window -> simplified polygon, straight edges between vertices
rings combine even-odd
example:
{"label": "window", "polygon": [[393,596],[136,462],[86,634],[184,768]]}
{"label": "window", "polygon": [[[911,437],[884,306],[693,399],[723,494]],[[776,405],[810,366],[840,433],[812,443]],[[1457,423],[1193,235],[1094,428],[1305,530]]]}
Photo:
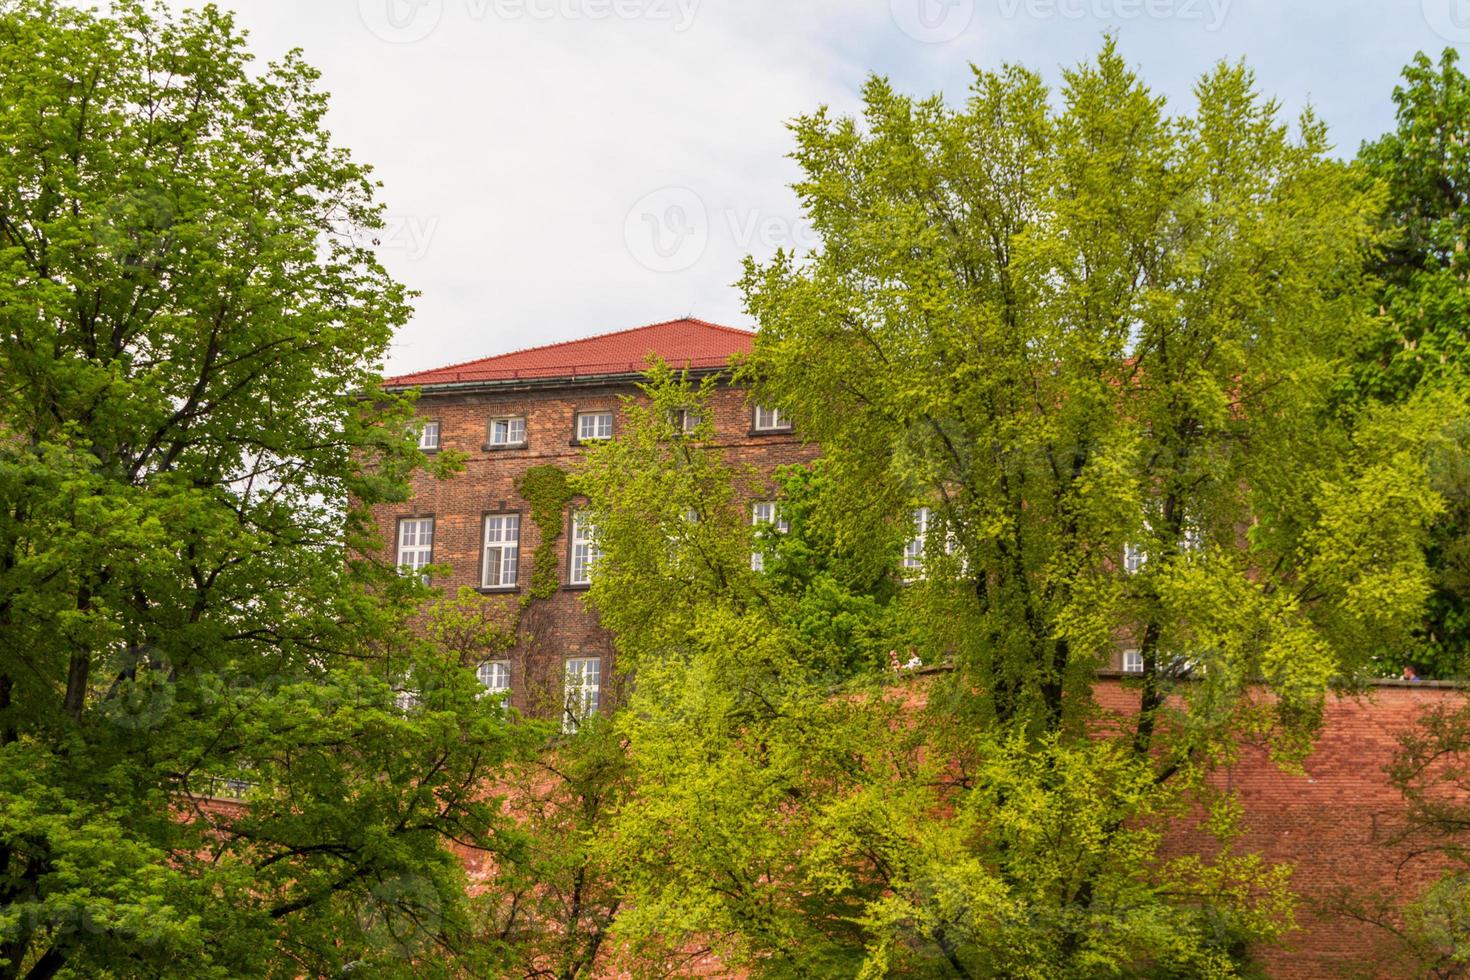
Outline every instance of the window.
{"label": "window", "polygon": [[1141,651],[1134,649],[1125,649],[1122,654],[1122,670],[1127,673],[1142,673],[1144,668],[1143,659]]}
{"label": "window", "polygon": [[914,513],[915,537],[905,545],[902,561],[902,567],[906,570],[918,571],[922,569],[926,539],[930,521],[930,509],[926,507],[920,507]]}
{"label": "window", "polygon": [[484,517],[484,551],[482,565],[482,587],[487,589],[512,588],[517,585],[519,540],[519,514],[494,514]]}
{"label": "window", "polygon": [[565,667],[563,731],[574,732],[581,723],[598,712],[600,697],[600,658],[571,658],[566,661]]}
{"label": "window", "polygon": [[670,412],[670,422],[675,431],[682,434],[690,434],[699,427],[703,420],[699,413],[691,409],[677,409]]}
{"label": "window", "polygon": [[491,419],[489,426],[489,444],[493,446],[517,446],[524,445],[526,440],[525,418],[521,417],[502,417]]}
{"label": "window", "polygon": [[[1198,521],[1186,513],[1180,525],[1180,536],[1178,542],[1179,552],[1185,556],[1202,551],[1204,545],[1203,530]],[[1148,555],[1141,544],[1127,543],[1124,547],[1123,569],[1130,574],[1135,574],[1142,570],[1148,560]],[[1152,535],[1152,523],[1146,519],[1143,523],[1143,530]]]}
{"label": "window", "polygon": [[510,691],[510,665],[508,661],[487,661],[478,665],[476,675],[486,694],[491,695],[501,694]]}
{"label": "window", "polygon": [[611,439],[613,434],[613,412],[590,412],[577,415],[576,436],[578,440],[584,442]]}
{"label": "window", "polygon": [[433,517],[401,519],[398,525],[398,540],[397,563],[400,568],[409,573],[415,572],[431,563],[434,521]]}
{"label": "window", "polygon": [[573,511],[571,525],[571,551],[569,583],[575,585],[583,585],[590,584],[593,567],[602,554],[596,542],[596,527],[584,512]]}
{"label": "window", "polygon": [[754,416],[754,430],[759,431],[783,431],[791,428],[791,422],[779,409],[756,406]]}
{"label": "window", "polygon": [[436,421],[429,421],[424,423],[420,430],[418,448],[423,451],[437,451],[440,446],[440,423]]}
{"label": "window", "polygon": [[[758,529],[764,525],[771,525],[778,533],[787,533],[789,529],[789,521],[782,515],[776,502],[772,501],[762,501],[752,504],[752,525]],[[758,545],[751,555],[751,569],[758,571],[763,571],[764,555]]]}
{"label": "window", "polygon": [[1147,561],[1147,555],[1142,546],[1127,542],[1124,546],[1123,566],[1125,571],[1130,574],[1135,574],[1141,570]]}
{"label": "window", "polygon": [[1204,544],[1203,533],[1199,523],[1190,518],[1186,518],[1182,526],[1180,545],[1181,551],[1187,554],[1202,551]]}

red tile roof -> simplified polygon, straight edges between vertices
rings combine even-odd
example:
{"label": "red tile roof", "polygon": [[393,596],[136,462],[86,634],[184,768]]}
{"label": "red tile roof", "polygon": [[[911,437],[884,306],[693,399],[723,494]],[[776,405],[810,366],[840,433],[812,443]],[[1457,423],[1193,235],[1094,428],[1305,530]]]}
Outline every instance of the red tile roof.
{"label": "red tile roof", "polygon": [[654,353],[675,368],[718,368],[727,364],[732,356],[751,350],[754,333],[692,318],[674,320],[537,347],[385,379],[387,387],[405,387],[530,379],[567,379],[638,373],[645,370],[647,356]]}

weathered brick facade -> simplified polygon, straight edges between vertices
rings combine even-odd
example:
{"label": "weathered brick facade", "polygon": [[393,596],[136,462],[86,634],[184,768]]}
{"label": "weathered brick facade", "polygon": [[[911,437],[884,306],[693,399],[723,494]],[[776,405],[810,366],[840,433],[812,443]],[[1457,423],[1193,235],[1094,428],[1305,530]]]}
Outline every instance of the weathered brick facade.
{"label": "weathered brick facade", "polygon": [[[419,415],[426,422],[438,422],[439,450],[455,450],[467,456],[464,472],[443,482],[423,472],[416,477],[409,503],[379,507],[375,514],[388,556],[396,551],[399,524],[404,519],[433,518],[432,563],[450,566],[450,573],[433,581],[448,594],[466,586],[504,599],[508,618],[530,581],[531,558],[541,540],[527,503],[517,490],[517,479],[531,467],[548,464],[573,472],[586,451],[577,437],[578,414],[614,412],[613,438],[622,429],[624,398],[643,400],[637,370],[647,352],[657,353],[676,366],[694,365],[691,374],[729,374],[710,364],[724,364],[731,346],[747,350],[752,335],[693,321],[674,321],[694,325],[670,342],[661,324],[612,335],[624,357],[616,361],[607,350],[608,338],[591,338],[586,347],[556,345],[389,381],[391,385],[420,387]],[[535,640],[518,645],[508,656],[512,705],[539,715],[560,709],[566,660],[597,657],[601,668],[602,703],[608,704],[618,696],[611,640],[584,603],[586,586],[571,582],[571,513],[564,516],[558,554],[560,588],[552,598],[530,604],[521,623],[521,634]],[[768,474],[782,464],[808,460],[816,454],[793,430],[755,431],[755,407],[744,390],[723,382],[712,395],[710,409],[715,444],[731,463]],[[511,514],[519,516],[518,571],[514,587],[483,588],[484,530],[486,515]],[[500,446],[490,444],[490,423],[497,418],[524,419],[526,436],[520,445]]]}

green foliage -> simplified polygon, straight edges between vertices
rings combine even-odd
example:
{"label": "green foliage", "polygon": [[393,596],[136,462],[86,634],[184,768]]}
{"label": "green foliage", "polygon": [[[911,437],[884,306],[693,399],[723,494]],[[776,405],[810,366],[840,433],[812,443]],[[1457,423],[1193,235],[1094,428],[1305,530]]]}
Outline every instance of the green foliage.
{"label": "green foliage", "polygon": [[1470,83],[1458,67],[1458,52],[1446,48],[1436,64],[1421,52],[1403,71],[1403,84],[1394,90],[1398,121],[1395,130],[1362,147],[1357,161],[1366,177],[1388,192],[1380,221],[1387,237],[1386,246],[1367,266],[1378,282],[1373,298],[1381,315],[1374,330],[1356,348],[1356,361],[1343,385],[1343,400],[1355,410],[1365,402],[1396,404],[1437,397],[1443,415],[1436,427],[1444,432],[1433,462],[1435,489],[1446,498],[1447,508],[1433,526],[1428,558],[1433,574],[1433,590],[1416,643],[1385,661],[1386,672],[1396,674],[1404,663],[1414,661],[1424,677],[1462,677],[1470,663],[1470,486],[1466,480],[1465,408],[1444,402],[1462,398],[1470,379],[1470,292],[1465,285],[1470,269],[1470,196]]}
{"label": "green foliage", "polygon": [[[406,498],[413,469],[453,470],[453,453],[428,463],[408,437],[413,405],[378,389],[378,370],[393,329],[408,317],[407,292],[384,272],[368,244],[383,221],[370,173],[329,141],[315,72],[294,53],[271,65],[251,65],[243,36],[216,7],[174,16],[126,1],[107,16],[48,0],[0,4],[0,470],[0,977],[332,975],[352,964],[383,976],[453,972],[467,926],[462,869],[445,842],[493,847],[504,818],[482,779],[522,738],[453,656],[408,626],[428,590],[371,557],[382,547],[369,507]],[[200,800],[224,779],[244,787],[249,810]]]}
{"label": "green foliage", "polygon": [[1458,67],[1459,53],[1447,47],[1436,63],[1421,52],[1403,71],[1403,82],[1394,92],[1398,123],[1393,131],[1361,147],[1358,162],[1366,176],[1388,191],[1381,221],[1389,238],[1370,269],[1380,280],[1378,297],[1385,315],[1353,377],[1359,393],[1385,401],[1398,401],[1424,386],[1439,387],[1464,383],[1470,363],[1466,326],[1470,321],[1470,301],[1464,285],[1470,262],[1466,251],[1470,185],[1470,83]]}
{"label": "green foliage", "polygon": [[[672,431],[666,414],[709,393],[658,368],[618,442],[594,450],[577,486],[591,498],[604,551],[590,595],[637,684],[620,725],[638,781],[605,844],[631,902],[614,931],[632,948],[674,950],[705,943],[757,975],[1160,976],[1241,974],[1252,944],[1273,942],[1292,926],[1286,871],[1235,851],[1235,806],[1204,777],[1248,735],[1290,763],[1307,751],[1329,681],[1367,676],[1410,641],[1429,585],[1422,545],[1443,500],[1429,482],[1450,404],[1384,407],[1348,425],[1333,400],[1348,350],[1377,329],[1361,302],[1383,196],[1329,156],[1326,132],[1309,114],[1293,132],[1242,66],[1219,65],[1200,81],[1190,113],[1170,117],[1107,43],[1096,60],[1068,71],[1056,99],[1029,70],[979,71],[965,106],[910,99],[871,79],[861,122],[819,112],[794,123],[800,194],[823,247],[748,267],[741,286],[761,328],[744,374],[762,404],[779,404],[824,454],[820,465],[783,471],[771,486],[708,441]],[[1127,691],[1137,708],[1115,713],[1094,699],[1099,673],[1123,643],[1140,649],[1145,669]],[[1197,805],[1217,846],[1173,861],[1158,854],[1160,830]],[[751,531],[747,501],[784,495],[791,532]],[[932,509],[919,566],[900,578],[899,556],[919,505]],[[881,669],[888,651],[937,666],[910,681]],[[1147,559],[1126,569],[1125,543]]]}
{"label": "green foliage", "polygon": [[[783,253],[764,269],[749,265],[743,287],[762,328],[749,368],[764,400],[785,405],[803,432],[821,444],[834,490],[824,511],[839,541],[877,540],[922,500],[937,512],[932,540],[952,539],[959,570],[911,591],[937,622],[925,658],[954,655],[958,682],[987,691],[976,716],[1047,731],[1062,724],[1069,693],[1079,704],[1125,631],[1145,660],[1139,746],[1148,744],[1175,663],[1196,664],[1190,698],[1226,705],[1249,679],[1264,675],[1282,696],[1283,715],[1301,716],[1334,674],[1359,675],[1406,643],[1423,594],[1422,527],[1438,505],[1413,478],[1424,464],[1374,465],[1396,439],[1426,440],[1409,419],[1377,425],[1371,446],[1331,417],[1342,340],[1372,329],[1357,300],[1359,269],[1372,244],[1378,199],[1326,155],[1326,134],[1307,116],[1294,138],[1243,68],[1221,65],[1200,81],[1193,115],[1169,117],[1108,44],[1096,63],[1070,70],[1056,110],[1039,78],[1020,68],[977,73],[970,103],[959,111],[898,96],[881,79],[869,82],[864,125],[817,113],[794,126],[805,179],[797,188],[826,247],[803,261]],[[1345,525],[1365,520],[1374,558],[1365,564]],[[1148,557],[1138,575],[1120,569],[1125,542]]]}
{"label": "green foliage", "polygon": [[517,492],[531,505],[531,518],[539,533],[538,546],[533,556],[529,587],[522,599],[523,607],[537,600],[545,600],[554,595],[559,587],[558,544],[562,535],[566,508],[575,496],[565,471],[551,464],[544,464],[529,468],[516,479]]}
{"label": "green foliage", "polygon": [[[666,429],[664,408],[699,398],[692,386],[656,369],[647,406],[632,404],[619,442],[594,449],[579,484],[591,494],[604,553],[591,594],[638,680],[617,729],[627,740],[628,799],[598,835],[600,860],[626,897],[613,931],[635,967],[653,975],[691,949],[710,947],[724,959],[768,976],[921,974],[1083,976],[1156,967],[1165,975],[1229,975],[1245,941],[1273,937],[1291,923],[1283,870],[1231,853],[1159,864],[1154,852],[1165,820],[1181,817],[1175,792],[1160,792],[1151,763],[1119,743],[1050,739],[1046,749],[958,722],[951,690],[926,713],[923,690],[890,686],[879,651],[929,640],[940,625],[907,611],[893,568],[905,525],[889,534],[889,570],[876,584],[849,570],[859,566],[814,522],[814,490],[825,486],[824,464],[782,471],[790,533],[767,538],[765,571],[751,573],[749,521],[737,500],[727,499],[728,512],[707,505],[742,482],[719,448]],[[824,623],[819,613],[830,596],[843,615]],[[839,659],[852,646],[869,651],[866,657]],[[699,522],[683,514],[703,505]]]}
{"label": "green foliage", "polygon": [[582,723],[574,735],[559,738],[537,756],[508,769],[503,780],[509,811],[517,822],[517,843],[497,870],[494,888],[482,892],[476,899],[477,933],[482,943],[504,947],[510,953],[505,975],[575,977],[604,973],[610,928],[625,901],[599,844],[616,810],[627,800],[634,778],[622,741],[606,718],[596,717]]}
{"label": "green foliage", "polygon": [[[895,634],[895,626],[888,622],[899,586],[888,560],[880,564],[871,563],[872,549],[861,555],[839,545],[831,527],[824,524],[816,507],[829,483],[822,460],[810,464],[780,467],[772,477],[781,515],[790,527],[784,533],[768,527],[758,532],[756,545],[763,553],[764,583],[771,601],[783,604],[782,616],[792,624],[797,639],[808,649],[807,662],[824,665],[837,679],[859,671],[882,670]],[[900,526],[887,530],[888,558],[899,544]]]}

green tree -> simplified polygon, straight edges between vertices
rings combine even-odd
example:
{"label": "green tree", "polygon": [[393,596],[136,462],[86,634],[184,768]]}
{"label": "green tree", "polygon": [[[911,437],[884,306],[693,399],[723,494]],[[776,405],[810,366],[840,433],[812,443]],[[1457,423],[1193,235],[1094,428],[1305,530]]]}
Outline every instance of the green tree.
{"label": "green tree", "polygon": [[[1470,289],[1465,288],[1470,259],[1470,85],[1458,66],[1458,52],[1447,48],[1436,63],[1421,52],[1403,71],[1403,84],[1395,88],[1396,129],[1361,147],[1358,160],[1368,177],[1387,192],[1381,222],[1387,237],[1386,246],[1367,266],[1378,284],[1374,298],[1381,315],[1378,329],[1366,337],[1347,388],[1353,405],[1363,401],[1396,404],[1437,392],[1464,392],[1470,379]],[[1447,500],[1446,512],[1434,524],[1429,556],[1434,587],[1416,649],[1404,651],[1394,667],[1413,659],[1426,676],[1461,677],[1470,663],[1470,463],[1470,433],[1457,427],[1453,440],[1435,457],[1434,486]]]}
{"label": "green tree", "polygon": [[[469,930],[461,864],[445,842],[484,849],[503,820],[482,782],[518,738],[457,659],[406,625],[428,590],[364,555],[380,550],[367,507],[407,497],[407,474],[425,462],[409,436],[411,404],[377,392],[377,371],[393,328],[408,316],[406,291],[383,272],[370,245],[383,220],[368,171],[329,141],[315,73],[297,55],[254,67],[230,18],[212,7],[175,17],[124,1],[109,17],[50,0],[0,3],[0,704],[0,977],[321,974],[355,964],[383,975],[447,971]],[[201,799],[227,783],[243,789],[247,808]]]}
{"label": "green tree", "polygon": [[[824,456],[811,480],[794,482],[803,541],[762,545],[742,501],[772,492],[709,446],[674,433],[661,416],[699,391],[658,378],[619,445],[594,450],[585,479],[605,550],[590,593],[637,682],[623,725],[637,772],[636,804],[622,810],[610,844],[624,869],[631,908],[617,926],[626,940],[676,947],[703,939],[761,975],[906,972],[968,976],[1234,975],[1249,946],[1290,928],[1286,873],[1235,851],[1236,811],[1204,777],[1248,733],[1289,763],[1307,748],[1329,682],[1365,676],[1408,641],[1427,590],[1423,529],[1441,505],[1426,476],[1440,406],[1374,410],[1354,429],[1332,412],[1345,344],[1371,331],[1361,275],[1381,201],[1327,154],[1326,132],[1309,114],[1293,135],[1241,66],[1222,65],[1201,78],[1190,114],[1170,117],[1107,42],[1097,60],[1066,72],[1058,99],[1028,70],[979,71],[963,108],[900,96],[879,78],[867,84],[863,121],[817,113],[794,123],[801,198],[823,244],[815,253],[748,265],[742,288],[760,330],[746,373],[762,404],[779,404]],[[844,635],[803,627],[813,589],[797,575],[751,571],[752,548],[827,552],[821,583],[869,628]],[[1157,844],[1194,802],[1221,843],[1210,853],[1164,859]],[[1142,668],[1125,711],[1094,699],[1098,676],[1124,644],[1140,651]],[[865,656],[833,656],[833,647],[916,652],[934,676],[893,687]],[[901,588],[876,588],[875,569],[898,585],[899,552],[923,506],[931,516]]]}
{"label": "green tree", "polygon": [[502,975],[528,978],[574,978],[606,975],[612,951],[611,928],[623,906],[624,896],[599,840],[606,834],[614,813],[627,801],[633,778],[623,741],[605,716],[586,720],[575,733],[548,743],[532,758],[508,769],[500,784],[506,793],[508,810],[516,819],[519,841],[496,870],[494,886],[476,898],[477,927],[488,942],[504,947],[509,953]]}

